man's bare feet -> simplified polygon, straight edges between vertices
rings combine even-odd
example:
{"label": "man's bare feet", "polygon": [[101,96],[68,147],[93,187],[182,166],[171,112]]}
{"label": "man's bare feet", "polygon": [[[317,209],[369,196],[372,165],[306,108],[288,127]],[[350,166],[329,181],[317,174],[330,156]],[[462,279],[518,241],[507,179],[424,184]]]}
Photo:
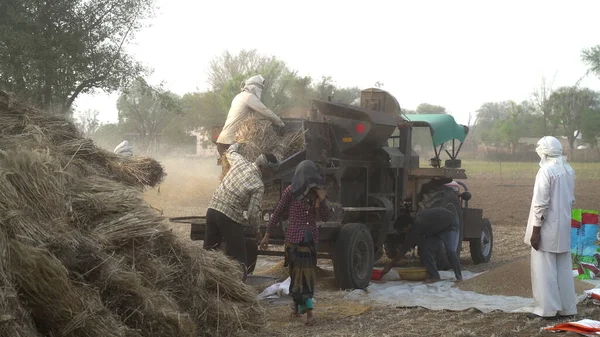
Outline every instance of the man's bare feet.
{"label": "man's bare feet", "polygon": [[316,320],[312,312],[312,310],[307,310],[307,320],[305,324],[308,326],[313,326],[316,322]]}
{"label": "man's bare feet", "polygon": [[298,311],[298,305],[294,303],[292,303],[291,306],[291,310],[290,317],[293,318],[298,318],[302,316]]}

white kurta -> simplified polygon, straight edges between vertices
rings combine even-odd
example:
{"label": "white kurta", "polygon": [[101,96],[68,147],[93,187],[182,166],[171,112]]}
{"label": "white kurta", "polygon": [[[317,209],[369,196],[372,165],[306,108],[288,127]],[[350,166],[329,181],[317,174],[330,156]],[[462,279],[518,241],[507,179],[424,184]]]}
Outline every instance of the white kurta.
{"label": "white kurta", "polygon": [[280,126],[284,125],[280,118],[263,104],[255,94],[247,91],[244,91],[235,96],[232,102],[225,124],[217,140],[217,143],[226,144],[233,144],[236,140],[236,134],[239,126],[253,114],[258,113],[276,125]]}
{"label": "white kurta", "polygon": [[524,242],[529,245],[534,226],[541,227],[541,236],[540,247],[539,251],[531,250],[531,273],[534,304],[534,313],[541,316],[570,315],[576,314],[576,296],[574,288],[570,247],[571,217],[571,212],[574,201],[574,170],[567,164],[555,159],[548,159],[541,167],[536,177],[531,207]]}

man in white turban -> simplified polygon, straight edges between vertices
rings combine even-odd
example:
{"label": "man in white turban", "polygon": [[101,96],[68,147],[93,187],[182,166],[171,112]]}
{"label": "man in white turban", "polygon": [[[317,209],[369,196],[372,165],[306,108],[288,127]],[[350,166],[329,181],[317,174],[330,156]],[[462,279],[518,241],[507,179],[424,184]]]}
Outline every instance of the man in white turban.
{"label": "man in white turban", "polygon": [[261,96],[265,80],[261,75],[257,75],[250,78],[242,83],[242,90],[232,101],[230,109],[224,126],[218,137],[216,142],[219,155],[223,156],[225,152],[236,140],[236,133],[240,125],[246,120],[254,114],[258,113],[279,127],[285,126],[281,119],[261,102]]}
{"label": "man in white turban", "polygon": [[531,252],[531,273],[534,310],[530,317],[540,317],[548,319],[575,315],[577,311],[572,269],[571,248],[571,213],[574,202],[574,186],[575,176],[574,171],[563,156],[562,144],[555,138],[547,135],[538,141],[536,151],[541,159],[533,190],[533,195],[524,242],[532,247]]}

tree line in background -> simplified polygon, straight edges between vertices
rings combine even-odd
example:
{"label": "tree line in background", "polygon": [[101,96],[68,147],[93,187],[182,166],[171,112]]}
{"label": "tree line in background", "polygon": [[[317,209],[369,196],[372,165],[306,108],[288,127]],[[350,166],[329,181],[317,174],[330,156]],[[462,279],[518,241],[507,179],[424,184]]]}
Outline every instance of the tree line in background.
{"label": "tree line in background", "polygon": [[[223,125],[232,98],[240,91],[241,81],[259,73],[267,80],[262,99],[266,106],[279,113],[289,108],[308,107],[311,99],[326,99],[355,105],[361,93],[358,87],[338,87],[330,76],[317,79],[301,75],[279,58],[259,54],[256,50],[246,50],[234,55],[227,51],[209,64],[209,87],[208,91],[187,93],[181,96],[172,93],[163,84],[149,85],[145,80],[152,72],[133,58],[124,48],[146,24],[146,19],[154,17],[155,0],[5,0],[0,3],[0,88],[12,92],[45,110],[74,116],[85,135],[99,139],[110,139],[113,143],[135,134],[143,144],[158,138],[163,142],[175,144],[188,141],[190,132],[199,130],[206,133],[212,125]],[[571,150],[578,139],[592,147],[598,148],[597,138],[600,132],[600,93],[575,84],[569,87],[553,88],[551,82],[542,81],[541,86],[524,102],[505,101],[484,103],[477,111],[473,123],[469,119],[470,139],[474,143],[499,144],[516,153],[520,145],[519,139],[525,136],[538,137],[545,135],[567,136]],[[117,105],[119,123],[102,125],[98,120],[98,111],[80,111],[74,115],[74,103],[81,94],[97,92],[121,92]],[[589,68],[588,74],[600,75],[600,45],[582,51],[582,59]],[[423,102],[414,111],[403,109],[404,113],[448,113],[444,107]]]}
{"label": "tree line in background", "polygon": [[[360,89],[356,87],[338,87],[331,77],[323,77],[317,81],[308,76],[301,76],[283,61],[271,56],[260,55],[256,50],[243,50],[236,55],[226,52],[212,61],[208,67],[209,90],[201,92],[192,92],[179,96],[165,89],[163,85],[151,86],[140,76],[128,87],[124,89],[117,102],[118,123],[114,124],[98,125],[94,131],[94,138],[113,137],[119,134],[122,138],[134,134],[140,137],[139,142],[147,145],[159,137],[163,143],[174,145],[180,144],[188,139],[191,132],[197,132],[204,135],[208,134],[212,126],[223,125],[233,99],[241,90],[242,81],[259,73],[266,79],[261,99],[265,105],[278,114],[290,108],[308,108],[312,99],[331,99],[337,102],[349,104],[357,104],[360,97]],[[90,123],[89,115],[93,116],[94,112],[88,112],[80,123],[84,130]]]}

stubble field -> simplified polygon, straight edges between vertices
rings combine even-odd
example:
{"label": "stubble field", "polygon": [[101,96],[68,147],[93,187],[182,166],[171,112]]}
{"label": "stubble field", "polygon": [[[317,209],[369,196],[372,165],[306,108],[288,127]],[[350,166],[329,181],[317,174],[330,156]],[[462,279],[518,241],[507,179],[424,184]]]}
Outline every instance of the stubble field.
{"label": "stubble field", "polygon": [[[289,308],[280,306],[267,306],[269,320],[266,329],[260,336],[449,336],[453,337],[470,336],[549,336],[554,334],[540,332],[540,328],[550,324],[539,320],[529,320],[523,315],[494,312],[487,315],[474,310],[460,312],[432,311],[419,308],[411,309],[398,309],[373,303],[368,306],[351,304],[343,300],[344,292],[336,290],[329,274],[324,277],[317,286],[317,302],[316,306],[317,324],[313,327],[305,327],[302,320],[289,320]],[[490,219],[494,234],[494,247],[492,260],[486,264],[473,266],[468,253],[468,244],[463,244],[462,264],[464,269],[476,272],[493,269],[528,255],[529,250],[522,242],[531,199],[534,178],[538,167],[536,163],[503,163],[463,161],[463,166],[467,171],[469,178],[466,182],[473,196],[469,206],[484,209],[484,216]],[[163,159],[168,176],[160,188],[145,192],[146,199],[152,206],[161,211],[168,217],[204,214],[213,192],[217,186],[220,170],[214,159]],[[577,208],[596,209],[600,208],[600,164],[590,163],[583,164],[573,163],[577,176],[575,196]],[[580,304],[579,309],[580,315],[593,319],[600,319],[600,309],[591,304]],[[281,259],[276,257],[259,257],[257,272],[270,267]],[[174,231],[191,244],[202,243],[189,241],[189,228],[184,225],[172,225]],[[329,261],[319,261],[325,266]]]}

